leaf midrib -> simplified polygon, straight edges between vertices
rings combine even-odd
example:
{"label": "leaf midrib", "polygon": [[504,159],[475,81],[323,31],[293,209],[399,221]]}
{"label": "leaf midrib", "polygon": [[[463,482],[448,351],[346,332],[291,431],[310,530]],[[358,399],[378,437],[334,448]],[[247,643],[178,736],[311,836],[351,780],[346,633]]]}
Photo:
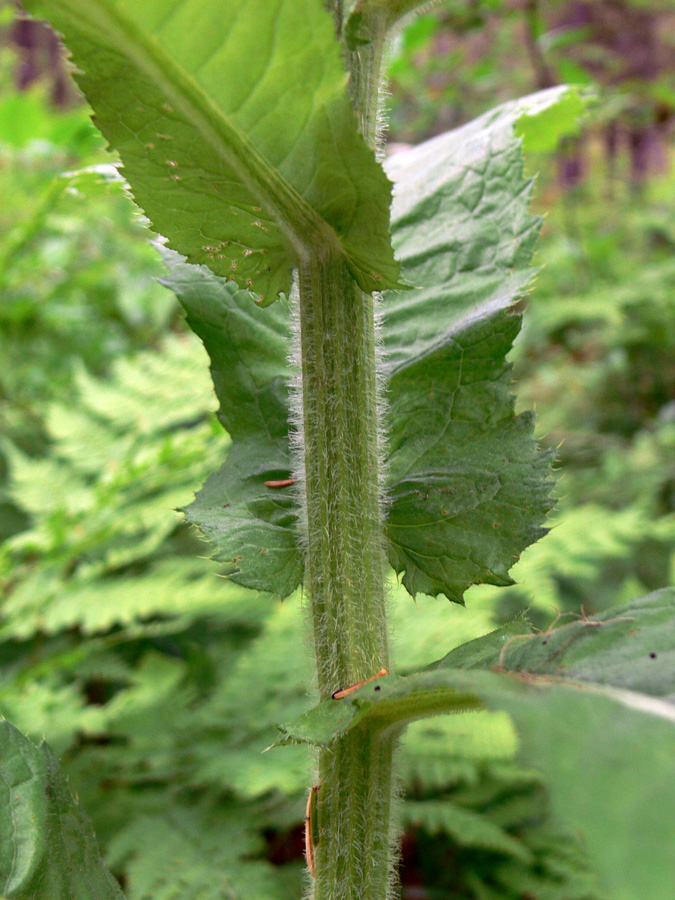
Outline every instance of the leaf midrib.
{"label": "leaf midrib", "polygon": [[311,248],[323,245],[337,249],[340,254],[345,252],[333,228],[305,200],[296,189],[273,167],[227,115],[211,100],[191,74],[166,54],[158,42],[147,36],[109,0],[52,0],[53,5],[78,21],[78,29],[87,34],[96,44],[100,44],[101,34],[105,34],[116,51],[131,61],[158,89],[238,176],[277,222],[298,255],[302,256]]}

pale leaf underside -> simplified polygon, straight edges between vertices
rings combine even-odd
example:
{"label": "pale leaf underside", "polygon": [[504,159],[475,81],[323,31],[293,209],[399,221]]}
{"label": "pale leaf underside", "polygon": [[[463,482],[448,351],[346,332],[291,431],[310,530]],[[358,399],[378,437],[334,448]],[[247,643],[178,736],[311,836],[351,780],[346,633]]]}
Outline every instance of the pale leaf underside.
{"label": "pale leaf underside", "polygon": [[216,4],[185,0],[169,4],[142,0],[56,0],[47,7],[53,25],[61,32],[79,70],[78,82],[94,110],[96,124],[123,159],[124,173],[140,206],[175,250],[256,292],[266,305],[288,290],[299,247],[322,241],[334,244],[365,291],[397,284],[398,266],[392,253],[388,230],[390,189],[383,172],[358,133],[332,23],[321,0],[225,0]]}

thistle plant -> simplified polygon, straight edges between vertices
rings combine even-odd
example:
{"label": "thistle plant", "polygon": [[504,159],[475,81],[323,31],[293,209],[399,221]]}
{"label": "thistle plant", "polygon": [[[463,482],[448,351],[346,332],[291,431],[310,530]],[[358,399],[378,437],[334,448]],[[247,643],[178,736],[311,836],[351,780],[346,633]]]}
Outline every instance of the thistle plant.
{"label": "thistle plant", "polygon": [[[387,586],[392,568],[410,594],[426,593],[460,603],[471,584],[509,585],[509,569],[526,546],[541,537],[551,494],[550,457],[536,448],[531,414],[515,414],[506,357],[517,334],[539,222],[527,212],[532,183],[523,177],[520,145],[549,146],[579,110],[578,95],[560,87],[508,104],[455,132],[441,136],[381,164],[383,63],[394,31],[421,5],[409,0],[136,0],[28,0],[29,11],[44,10],[72,53],[77,79],[138,203],[163,241],[167,278],[209,354],[222,422],[232,441],[226,460],[184,512],[211,542],[234,583],[285,598],[302,585],[315,655],[318,704],[300,719],[280,726],[280,742],[309,742],[317,747],[316,774],[308,773],[308,891],[315,900],[381,900],[395,893],[396,823],[395,747],[406,724],[424,716],[501,708],[513,717],[526,759],[539,765],[548,781],[554,813],[581,828],[603,889],[613,898],[672,897],[673,875],[663,837],[673,835],[675,745],[671,624],[675,616],[675,596],[668,591],[637,600],[600,618],[575,620],[542,635],[531,633],[524,618],[459,648],[415,675],[396,676],[388,645]],[[36,872],[59,864],[54,842],[59,819],[40,813],[33,828],[43,830],[34,865],[4,893],[9,897],[35,896]],[[116,897],[118,889],[101,875],[87,897]],[[100,871],[88,844],[84,870]],[[37,766],[35,784],[47,777]]]}

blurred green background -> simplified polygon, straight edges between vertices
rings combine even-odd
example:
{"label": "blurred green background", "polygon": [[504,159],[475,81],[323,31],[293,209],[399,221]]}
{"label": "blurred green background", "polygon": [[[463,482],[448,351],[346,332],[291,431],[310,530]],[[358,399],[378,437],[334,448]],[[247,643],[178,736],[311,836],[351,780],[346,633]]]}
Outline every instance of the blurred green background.
{"label": "blurred green background", "polygon": [[[93,821],[106,859],[132,900],[300,897],[302,874],[302,821],[312,762],[304,747],[261,752],[275,739],[272,723],[306,709],[313,689],[307,636],[299,597],[283,603],[242,589],[221,578],[207,547],[174,511],[184,505],[226,452],[228,439],[217,422],[206,354],[185,326],[175,300],[155,279],[163,272],[141,216],[133,207],[71,81],[57,39],[48,29],[19,17],[15,3],[0,0],[0,712],[33,737],[47,736]],[[391,152],[467,121],[504,100],[567,80],[598,90],[579,135],[566,139],[554,154],[528,157],[528,169],[538,175],[535,206],[545,217],[537,263],[541,267],[513,357],[519,404],[537,409],[540,440],[558,451],[559,499],[549,536],[523,554],[511,588],[471,588],[465,609],[423,597],[414,603],[391,585],[396,668],[404,674],[525,609],[538,627],[546,628],[558,613],[589,614],[675,581],[675,175],[672,162],[675,107],[675,3],[604,0],[581,2],[448,0],[404,29],[393,44],[390,70]],[[576,835],[564,834],[548,819],[546,794],[536,773],[519,767],[511,724],[501,715],[485,713],[419,723],[409,729],[400,758],[405,791],[401,878],[407,900],[591,900],[599,898]]]}

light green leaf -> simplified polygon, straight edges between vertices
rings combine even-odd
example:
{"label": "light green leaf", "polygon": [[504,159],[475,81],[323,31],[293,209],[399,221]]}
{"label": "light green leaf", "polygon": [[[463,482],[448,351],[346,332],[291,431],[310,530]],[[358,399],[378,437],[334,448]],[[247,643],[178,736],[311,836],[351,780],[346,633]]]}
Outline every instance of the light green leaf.
{"label": "light green leaf", "polygon": [[612,900],[634,900],[639,897],[649,897],[653,900],[670,900],[675,894],[675,869],[673,865],[675,789],[675,707],[637,693],[617,699],[569,687],[553,686],[545,690],[495,691],[490,699],[512,714],[521,740],[524,759],[542,769],[548,786],[553,812],[582,835],[601,887]]}
{"label": "light green leaf", "polygon": [[0,774],[2,787],[0,805],[0,891],[5,900],[70,900],[81,897],[90,900],[120,900],[122,894],[117,884],[102,863],[91,826],[80,806],[72,797],[57,762],[46,744],[36,747],[7,721],[0,723]]}
{"label": "light green leaf", "polygon": [[460,603],[467,586],[478,583],[511,584],[508,571],[524,548],[543,534],[541,523],[549,507],[549,457],[536,449],[530,415],[515,416],[507,355],[521,324],[516,305],[531,279],[530,261],[540,222],[528,213],[532,183],[523,179],[520,143],[513,130],[526,112],[553,109],[566,97],[566,89],[555,89],[508,103],[468,125],[391,158],[386,169],[396,184],[391,228],[406,280],[418,288],[404,294],[384,294],[383,325],[390,406],[389,513],[387,527],[390,544],[389,559],[410,593],[443,594]]}
{"label": "light green leaf", "polygon": [[114,838],[109,854],[117,865],[123,864],[129,881],[129,900],[177,900],[181,898],[200,900],[267,900],[281,896],[274,867],[262,859],[250,858],[263,855],[262,839],[247,829],[242,821],[241,806],[228,805],[222,801],[210,808],[205,804],[193,808],[174,802],[171,809],[158,814],[141,816]]}
{"label": "light green leaf", "polygon": [[[675,844],[675,705],[660,698],[673,696],[675,589],[668,589],[634,601],[595,619],[585,619],[539,635],[510,636],[503,645],[498,662],[517,673],[438,667],[404,678],[388,676],[369,683],[345,699],[323,703],[282,730],[282,741],[299,740],[324,745],[357,725],[378,730],[397,728],[416,718],[473,707],[506,710],[514,719],[525,760],[545,772],[554,812],[583,835],[601,884],[612,900],[631,900],[640,896],[666,900],[675,892],[672,848]],[[475,641],[473,651],[464,658],[489,659],[498,634]],[[478,653],[480,641],[486,642],[487,654]],[[454,663],[452,653],[443,662]]]}
{"label": "light green leaf", "polygon": [[[399,268],[393,257],[388,230],[390,188],[380,166],[357,132],[356,119],[345,89],[346,79],[331,19],[320,0],[225,0],[216,4],[190,0],[169,3],[146,0],[55,0],[47,5],[52,24],[62,33],[80,71],[78,81],[94,110],[98,127],[120,155],[135,196],[159,233],[193,262],[208,264],[217,274],[230,277],[259,294],[266,305],[288,290],[299,248],[327,242],[336,246],[363,290],[396,285]],[[31,0],[25,6],[35,10],[38,0]]]}
{"label": "light green leaf", "polygon": [[288,424],[290,314],[285,299],[270,309],[261,311],[249,294],[203,267],[191,266],[167,250],[163,254],[170,273],[164,283],[175,291],[187,312],[190,325],[203,341],[211,359],[211,371],[220,403],[219,417],[234,441],[224,466],[209,478],[193,503],[185,509],[186,516],[216,545],[216,559],[230,564],[229,576],[242,585],[287,596],[298,586],[302,577],[302,558],[296,537],[296,499],[293,486],[269,487],[264,482],[287,480],[291,475]]}
{"label": "light green leaf", "polygon": [[592,95],[581,93],[578,88],[568,87],[561,95],[558,103],[551,105],[545,103],[523,109],[522,114],[515,124],[515,134],[522,138],[522,147],[524,152],[549,152],[555,150],[561,138],[578,133],[582,116]]}

